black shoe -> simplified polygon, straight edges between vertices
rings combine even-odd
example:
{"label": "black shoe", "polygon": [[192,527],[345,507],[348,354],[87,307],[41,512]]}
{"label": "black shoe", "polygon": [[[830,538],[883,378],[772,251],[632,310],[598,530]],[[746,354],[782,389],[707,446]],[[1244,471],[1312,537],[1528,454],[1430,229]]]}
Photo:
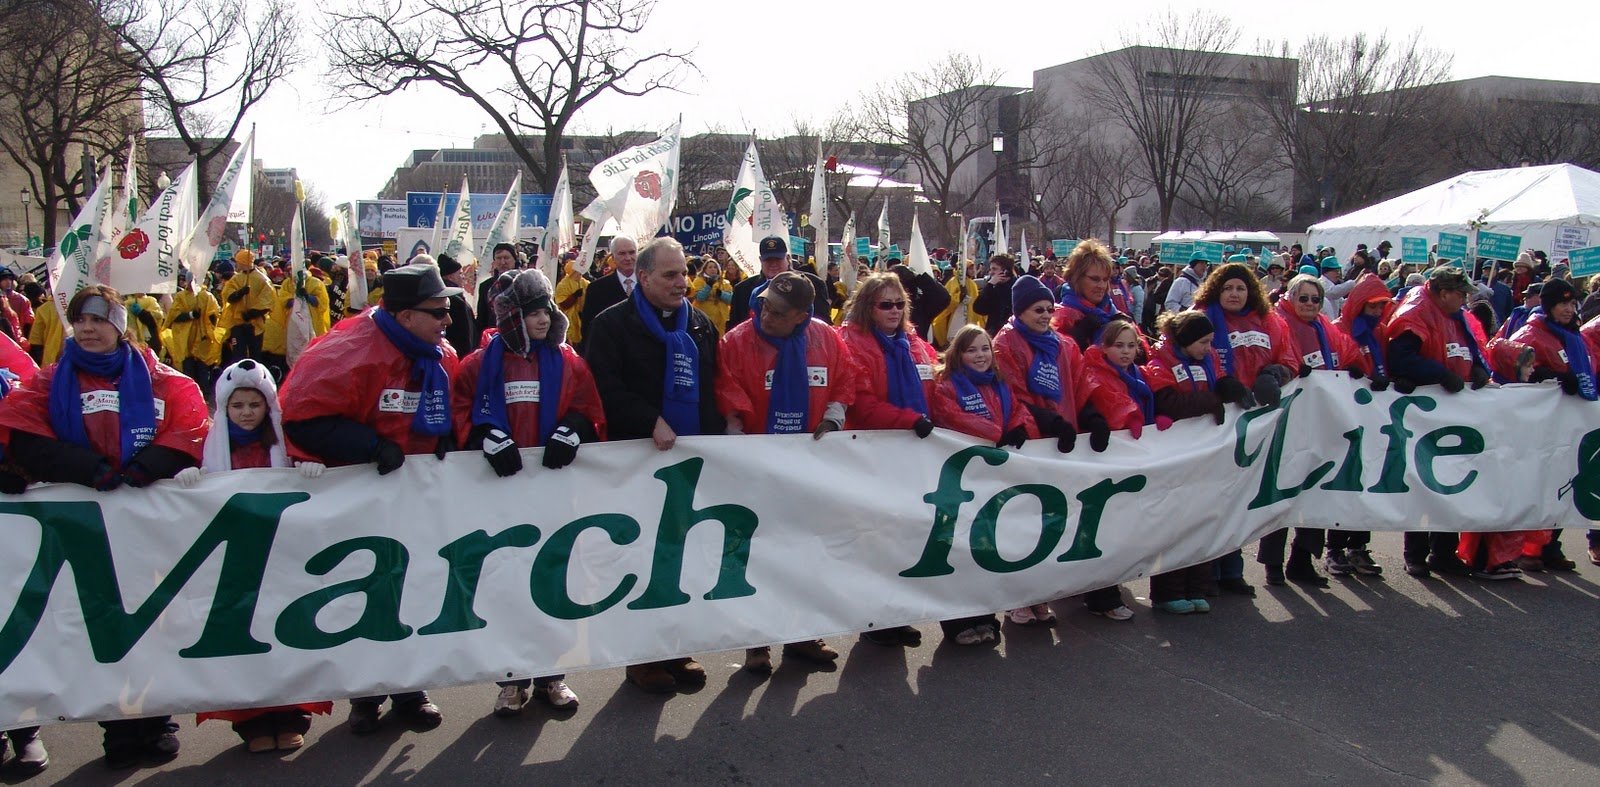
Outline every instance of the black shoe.
{"label": "black shoe", "polygon": [[1426,562],[1413,562],[1407,559],[1404,564],[1404,570],[1407,575],[1418,578],[1428,578],[1431,572]]}
{"label": "black shoe", "polygon": [[887,629],[876,629],[865,631],[860,634],[860,639],[873,644],[886,647],[903,647],[899,631],[893,627]]}
{"label": "black shoe", "polygon": [[348,719],[350,731],[358,735],[370,734],[378,729],[381,723],[381,710],[378,704],[362,702],[352,702]]}
{"label": "black shoe", "polygon": [[1282,586],[1286,584],[1285,575],[1283,567],[1269,564],[1266,568],[1266,584],[1274,586]]}
{"label": "black shoe", "polygon": [[1550,557],[1546,557],[1542,560],[1545,571],[1552,571],[1569,572],[1576,571],[1577,565],[1575,561],[1558,554]]}
{"label": "black shoe", "polygon": [[105,748],[103,762],[108,769],[115,770],[124,770],[138,766],[143,758],[142,752],[138,744],[126,744]]}
{"label": "black shoe", "polygon": [[397,716],[410,727],[418,731],[423,731],[435,729],[442,723],[442,711],[425,696],[421,699],[396,706],[394,710]]}
{"label": "black shoe", "polygon": [[912,626],[902,626],[897,629],[901,644],[907,647],[919,647],[922,643],[922,634],[920,630]]}
{"label": "black shoe", "polygon": [[1439,574],[1464,577],[1471,576],[1472,572],[1471,568],[1454,555],[1445,555],[1443,556],[1435,556],[1428,558],[1427,563],[1428,569]]}
{"label": "black shoe", "polygon": [[1325,588],[1331,586],[1328,578],[1322,575],[1307,561],[1304,565],[1291,562],[1284,573],[1285,578],[1298,584],[1314,587]]}
{"label": "black shoe", "polygon": [[1218,580],[1217,587],[1222,591],[1252,598],[1256,597],[1257,593],[1256,588],[1242,578],[1230,578]]}
{"label": "black shoe", "polygon": [[171,761],[178,756],[180,748],[180,742],[176,733],[172,732],[164,732],[147,741],[142,750],[144,762],[151,764],[160,764]]}

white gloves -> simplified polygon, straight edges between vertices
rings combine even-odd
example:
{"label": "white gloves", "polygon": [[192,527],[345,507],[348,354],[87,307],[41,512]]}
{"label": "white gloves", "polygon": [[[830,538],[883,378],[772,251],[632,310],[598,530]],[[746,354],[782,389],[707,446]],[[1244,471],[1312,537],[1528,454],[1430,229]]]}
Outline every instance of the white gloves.
{"label": "white gloves", "polygon": [[296,462],[296,467],[302,476],[306,478],[315,478],[320,476],[325,469],[325,465],[315,462]]}
{"label": "white gloves", "polygon": [[201,478],[203,474],[199,467],[186,467],[178,472],[174,477],[178,484],[183,488],[192,488]]}

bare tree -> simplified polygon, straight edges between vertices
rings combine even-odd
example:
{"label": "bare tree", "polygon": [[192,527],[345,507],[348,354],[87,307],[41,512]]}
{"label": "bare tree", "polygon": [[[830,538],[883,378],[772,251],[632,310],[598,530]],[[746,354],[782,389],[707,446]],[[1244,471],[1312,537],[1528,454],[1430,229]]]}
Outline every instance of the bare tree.
{"label": "bare tree", "polygon": [[[251,2],[244,0],[107,0],[107,19],[142,81],[143,97],[153,111],[153,125],[179,137],[203,172],[212,160],[221,156],[238,133],[246,113],[306,59],[299,45],[301,33],[292,4],[286,0]],[[199,197],[202,204],[209,199],[208,186],[202,178]]]}
{"label": "bare tree", "polygon": [[1288,219],[1288,212],[1265,207],[1272,204],[1273,181],[1278,169],[1263,164],[1274,161],[1274,140],[1270,130],[1263,127],[1254,114],[1221,118],[1203,133],[1187,179],[1178,195],[1181,204],[1177,214],[1185,224],[1220,229],[1244,229],[1275,226]]}
{"label": "bare tree", "polygon": [[[1081,133],[1062,145],[1034,171],[1035,192],[1041,197],[1038,205],[1043,229],[1071,239],[1097,237],[1103,228],[1106,238],[1113,237],[1117,226],[1117,217],[1132,201],[1144,195],[1149,188],[1147,182],[1136,174],[1138,151],[1134,145],[1126,141],[1109,140]],[[1070,133],[1065,129],[1088,127],[1080,122],[1063,125],[1063,133]]]}
{"label": "bare tree", "polygon": [[1454,90],[1445,113],[1450,132],[1441,138],[1449,150],[1449,170],[1494,168],[1569,163],[1592,169],[1600,167],[1600,107],[1596,103],[1597,91],[1587,87],[1573,87],[1531,91],[1515,97],[1488,98]]}
{"label": "bare tree", "polygon": [[1268,79],[1275,82],[1293,79],[1298,91],[1294,102],[1285,102],[1274,96],[1261,96],[1257,108],[1275,127],[1280,156],[1307,190],[1299,215],[1312,221],[1366,204],[1414,185],[1437,160],[1450,90],[1440,84],[1450,73],[1451,55],[1422,45],[1419,33],[1402,40],[1359,34],[1343,39],[1315,35],[1295,50],[1284,44],[1270,50],[1280,58],[1270,61]]}
{"label": "bare tree", "polygon": [[105,23],[98,0],[9,0],[0,14],[0,146],[23,172],[44,216],[40,234],[46,246],[53,245],[58,235],[57,212],[76,213],[87,194],[79,158],[85,150],[92,157],[102,156],[120,147],[143,126],[138,105],[138,81],[117,44],[116,34]]}
{"label": "bare tree", "polygon": [[379,2],[356,2],[327,14],[326,36],[338,44],[330,49],[330,73],[336,87],[348,98],[363,101],[398,93],[414,85],[434,84],[473,102],[494,123],[546,192],[554,189],[566,130],[586,104],[606,94],[640,96],[662,89],[673,89],[692,68],[691,51],[636,52],[627,41],[645,29],[655,0],[539,0],[510,4],[497,0],[383,0]]}
{"label": "bare tree", "polygon": [[1239,35],[1231,20],[1200,10],[1184,18],[1171,11],[1122,41],[1122,48],[1091,59],[1089,74],[1080,85],[1090,105],[1130,133],[1139,149],[1143,173],[1159,203],[1161,229],[1166,229],[1192,166],[1199,134],[1222,114],[1239,89],[1254,89],[1249,76],[1236,73],[1242,66],[1239,56],[1224,54],[1236,45]]}

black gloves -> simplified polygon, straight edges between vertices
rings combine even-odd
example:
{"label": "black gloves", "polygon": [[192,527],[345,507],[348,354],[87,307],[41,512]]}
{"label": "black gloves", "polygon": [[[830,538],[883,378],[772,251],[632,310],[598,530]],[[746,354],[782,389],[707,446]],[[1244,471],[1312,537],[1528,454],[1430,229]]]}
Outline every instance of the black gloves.
{"label": "black gloves", "polygon": [[1312,367],[1307,364],[1302,362],[1299,367],[1297,374],[1298,378],[1306,378],[1312,373]]}
{"label": "black gloves", "polygon": [[1580,393],[1580,385],[1578,377],[1574,374],[1569,372],[1558,376],[1562,390],[1566,395],[1575,396]]}
{"label": "black gloves", "polygon": [[242,312],[242,319],[246,321],[252,321],[256,319],[264,318],[268,314],[267,310],[255,309],[247,309]]}
{"label": "black gloves", "polygon": [[1253,395],[1258,404],[1267,407],[1277,407],[1281,400],[1281,383],[1277,376],[1270,372],[1271,367],[1263,369],[1258,375],[1253,386]]}
{"label": "black gloves", "polygon": [[1486,368],[1480,365],[1475,364],[1472,369],[1471,374],[1471,389],[1478,390],[1484,387],[1491,381],[1491,377]]}
{"label": "black gloves", "polygon": [[1393,378],[1392,383],[1395,390],[1399,393],[1408,395],[1415,391],[1416,385],[1414,381],[1406,378]]}
{"label": "black gloves", "polygon": [[1001,438],[996,442],[995,447],[1000,448],[1008,447],[1021,448],[1024,444],[1027,438],[1026,428],[1022,426],[1018,426],[1003,434]]}
{"label": "black gloves", "polygon": [[1075,448],[1077,437],[1077,432],[1068,425],[1068,426],[1057,434],[1057,450],[1061,453],[1069,453]]}
{"label": "black gloves", "polygon": [[924,439],[932,433],[934,426],[930,419],[926,416],[920,416],[911,428],[919,439]]}
{"label": "black gloves", "polygon": [[160,480],[172,478],[181,470],[194,464],[191,457],[179,451],[157,445],[149,445],[138,452],[123,470],[123,481],[132,487],[141,488]]}
{"label": "black gloves", "polygon": [[234,304],[240,302],[249,294],[249,287],[241,287],[226,297],[227,303]]}
{"label": "black gloves", "polygon": [[174,318],[174,323],[181,323],[191,321],[197,319],[200,313],[199,310],[191,310],[177,313]]}
{"label": "black gloves", "polygon": [[122,475],[108,462],[102,460],[96,468],[91,484],[96,491],[112,491],[121,485],[123,481]]}
{"label": "black gloves", "polygon": [[1110,428],[1105,418],[1097,412],[1085,411],[1080,417],[1081,426],[1090,436],[1090,448],[1097,453],[1105,451],[1109,444]]}
{"label": "black gloves", "polygon": [[505,432],[497,428],[490,428],[483,434],[482,451],[487,461],[499,477],[509,477],[520,471],[523,465],[520,453],[516,444]]}
{"label": "black gloves", "polygon": [[0,470],[0,494],[22,494],[25,490],[28,484],[27,480],[20,475],[8,471]]}
{"label": "black gloves", "polygon": [[[559,469],[567,466],[575,460],[582,439],[573,427],[563,423],[555,431],[546,443],[542,464],[549,469]],[[825,419],[822,424],[834,423]]]}
{"label": "black gloves", "polygon": [[1453,394],[1461,392],[1466,385],[1462,378],[1452,372],[1446,371],[1441,379],[1440,384],[1446,391]]}
{"label": "black gloves", "polygon": [[1255,400],[1251,392],[1236,377],[1229,375],[1221,378],[1217,381],[1215,390],[1220,399],[1225,403],[1238,403],[1246,409],[1254,408]]}
{"label": "black gloves", "polygon": [[1041,435],[1048,437],[1052,436],[1057,438],[1057,450],[1061,453],[1070,453],[1076,445],[1077,432],[1068,421],[1057,413],[1051,412],[1046,416],[1041,416],[1039,420]]}
{"label": "black gloves", "polygon": [[385,475],[401,467],[405,460],[405,456],[401,448],[395,443],[378,437],[372,456],[380,475]]}
{"label": "black gloves", "polygon": [[1281,364],[1268,364],[1261,369],[1261,374],[1267,374],[1274,378],[1280,388],[1288,383],[1297,376],[1295,371]]}
{"label": "black gloves", "polygon": [[1385,391],[1389,386],[1391,381],[1388,377],[1380,373],[1375,372],[1370,379],[1370,386],[1373,391]]}
{"label": "black gloves", "polygon": [[1212,414],[1216,425],[1224,425],[1225,421],[1225,410],[1224,403],[1219,400]]}
{"label": "black gloves", "polygon": [[1351,366],[1347,371],[1352,379],[1358,380],[1363,378],[1364,374],[1358,367]]}

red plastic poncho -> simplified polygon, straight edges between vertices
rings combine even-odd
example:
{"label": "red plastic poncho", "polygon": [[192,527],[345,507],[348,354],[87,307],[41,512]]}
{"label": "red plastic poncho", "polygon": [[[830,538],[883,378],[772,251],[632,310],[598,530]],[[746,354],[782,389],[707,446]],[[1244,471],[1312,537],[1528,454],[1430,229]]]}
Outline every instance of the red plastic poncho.
{"label": "red plastic poncho", "polygon": [[[506,389],[506,412],[510,422],[512,439],[521,447],[543,446],[542,436],[538,434],[542,392],[537,385],[527,385],[539,381],[538,361],[535,356],[523,357],[509,351],[503,354],[502,370]],[[589,367],[569,344],[560,345],[564,366],[557,405],[560,416],[576,412],[594,424],[600,441],[606,439],[604,411]],[[464,438],[472,431],[471,416],[475,403],[484,350],[479,348],[465,358],[452,378],[451,390],[452,408],[456,434]]]}
{"label": "red plastic poncho", "polygon": [[[847,427],[853,429],[908,429],[923,415],[910,409],[898,407],[889,402],[888,379],[884,354],[869,326],[864,332],[847,323],[837,330],[855,366],[855,397],[847,412]],[[938,353],[929,343],[919,337],[907,321],[907,336],[913,361],[917,365],[926,400],[931,407],[934,387],[933,372],[939,361]]]}
{"label": "red plastic poncho", "polygon": [[[1225,326],[1213,326],[1228,333],[1234,364],[1233,375],[1247,386],[1252,386],[1261,369],[1270,364],[1280,364],[1292,371],[1298,369],[1300,361],[1293,338],[1283,316],[1271,309],[1264,317],[1252,310],[1237,315],[1221,308],[1224,315]],[[1219,368],[1218,373],[1224,374],[1225,370]]]}
{"label": "red plastic poncho", "polygon": [[1581,325],[1580,332],[1589,348],[1590,353],[1592,358],[1600,358],[1600,315]]}
{"label": "red plastic poncho", "polygon": [[1127,429],[1135,424],[1144,425],[1144,417],[1138,405],[1129,392],[1126,384],[1114,368],[1099,345],[1090,348],[1083,356],[1083,376],[1087,384],[1089,400],[1106,420],[1110,430],[1117,431]]}
{"label": "red plastic poncho", "polygon": [[[1546,370],[1557,373],[1565,373],[1570,371],[1564,344],[1548,324],[1548,315],[1535,314],[1513,334],[1510,340],[1530,347],[1534,350],[1534,365],[1536,370]],[[1600,356],[1597,355],[1593,336],[1584,334],[1590,357],[1591,369],[1600,369]],[[1515,379],[1515,369],[1508,379]]]}
{"label": "red plastic poncho", "polygon": [[[1210,392],[1215,380],[1205,380],[1204,364],[1200,362],[1180,363],[1169,342],[1164,338],[1153,350],[1150,360],[1143,368],[1145,378],[1154,393],[1177,385],[1183,393]],[[1218,377],[1223,376],[1222,363],[1214,349],[1207,352],[1211,367]]]}
{"label": "red plastic poncho", "polygon": [[1279,316],[1287,327],[1297,356],[1294,368],[1302,363],[1316,370],[1344,369],[1357,368],[1365,374],[1371,374],[1371,359],[1363,354],[1359,345],[1346,333],[1336,328],[1332,321],[1319,311],[1314,318],[1322,327],[1332,359],[1324,359],[1316,330],[1312,325],[1294,314],[1292,305],[1287,298],[1280,300],[1275,307]]}
{"label": "red plastic poncho", "polygon": [[[406,455],[433,453],[439,438],[414,433],[411,428],[421,387],[413,374],[413,363],[392,344],[368,313],[341,321],[335,328],[305,350],[279,390],[284,422],[302,421],[328,416],[338,416],[373,427],[381,438],[397,443]],[[447,374],[454,376],[459,362],[452,348],[444,343],[442,363]],[[290,440],[289,455],[295,460],[326,461],[298,449]]]}
{"label": "red plastic poncho", "polygon": [[0,331],[0,365],[19,377],[15,387],[23,387],[30,384],[38,372],[38,366],[28,352],[9,336]]}
{"label": "red plastic poncho", "polygon": [[1029,410],[1016,399],[1016,390],[1012,389],[1012,405],[1010,419],[1002,426],[1000,421],[1002,410],[1000,397],[992,386],[979,386],[979,391],[992,417],[967,412],[960,406],[960,398],[949,378],[937,381],[930,405],[932,410],[931,419],[936,426],[951,429],[990,442],[998,441],[1005,433],[1019,426],[1025,427],[1028,439],[1034,439],[1040,436],[1035,422]]}
{"label": "red plastic poncho", "polygon": [[1036,408],[1053,410],[1078,430],[1078,413],[1089,400],[1089,383],[1084,379],[1082,355],[1076,343],[1070,338],[1058,335],[1060,348],[1056,360],[1063,395],[1060,401],[1051,401],[1029,389],[1026,383],[1033,360],[1033,348],[1009,321],[998,333],[993,340],[996,367],[1001,378],[1005,380],[1017,402]]}
{"label": "red plastic poncho", "polygon": [[[150,373],[153,395],[156,401],[157,433],[152,443],[187,454],[200,464],[204,439],[211,421],[200,390],[192,379],[157,361],[152,350],[146,347],[137,347]],[[22,431],[53,439],[58,438],[49,417],[49,394],[57,364],[50,364],[34,376],[30,384],[14,391],[0,403],[0,438],[9,443],[11,431]],[[84,415],[84,427],[94,451],[114,466],[121,466],[121,432],[116,400],[117,388],[116,381],[92,375],[80,369],[77,373],[81,394],[104,392],[111,394],[109,400],[103,396],[97,398],[104,406]]]}
{"label": "red plastic poncho", "polygon": [[[1407,293],[1390,320],[1388,328],[1388,340],[1392,341],[1405,333],[1412,333],[1422,341],[1421,354],[1428,359],[1444,364],[1449,371],[1464,379],[1470,379],[1472,367],[1472,354],[1467,344],[1468,336],[1463,331],[1461,324],[1445,313],[1426,286],[1415,287]],[[1481,349],[1486,343],[1476,320],[1467,319],[1466,324]]]}
{"label": "red plastic poncho", "polygon": [[[1529,349],[1528,345],[1520,341],[1509,339],[1495,338],[1490,341],[1485,353],[1485,359],[1491,371],[1503,382],[1519,382],[1518,359],[1525,349]],[[1535,356],[1537,364],[1537,352]]]}
{"label": "red plastic poncho", "polygon": [[[728,418],[738,417],[746,434],[766,433],[770,392],[770,375],[777,363],[777,349],[756,334],[753,313],[752,318],[729,330],[719,343],[716,394],[718,409]],[[808,376],[810,380],[809,419],[806,429],[811,431],[822,421],[828,402],[839,402],[847,407],[855,401],[856,369],[848,348],[830,325],[812,317],[806,327]]]}

